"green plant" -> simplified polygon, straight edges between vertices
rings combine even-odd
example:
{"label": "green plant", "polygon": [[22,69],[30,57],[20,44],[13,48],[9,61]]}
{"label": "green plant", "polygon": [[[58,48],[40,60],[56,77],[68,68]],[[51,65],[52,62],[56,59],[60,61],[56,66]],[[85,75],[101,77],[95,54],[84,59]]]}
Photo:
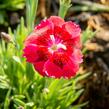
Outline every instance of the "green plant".
{"label": "green plant", "polygon": [[8,24],[7,19],[7,15],[6,11],[15,11],[19,9],[23,9],[25,5],[25,0],[0,0],[0,24],[7,26]]}
{"label": "green plant", "polygon": [[[93,32],[88,26],[85,31],[83,31],[81,38],[82,36],[82,41],[81,39],[83,46],[84,46],[88,40],[92,39],[95,35],[97,31]],[[85,47],[84,47],[82,51],[83,54],[86,54],[87,50]]]}
{"label": "green plant", "polygon": [[[34,23],[35,15],[32,13],[36,11],[31,8],[26,10],[30,12],[32,11],[31,15],[27,16],[28,17],[27,22],[29,21],[29,23],[27,23],[27,28],[24,24],[24,20],[22,17],[20,23],[17,28],[13,33],[10,27],[9,30],[9,35],[6,37],[12,40],[8,43],[3,40],[2,41],[0,45],[0,108],[7,109],[57,109],[79,109],[83,106],[87,104],[87,102],[80,104],[75,105],[73,104],[79,97],[83,92],[84,90],[81,84],[80,85],[80,81],[89,76],[90,73],[81,74],[77,73],[79,74],[73,78],[68,80],[64,79],[56,79],[44,77],[41,77],[37,72],[36,74],[32,66],[28,62],[27,64],[25,60],[22,56],[23,42],[26,36],[29,34],[33,27]],[[34,9],[37,9],[37,5],[34,5],[34,3],[39,3],[34,0],[33,1],[29,0],[27,0],[27,8],[30,7],[34,7]]]}
{"label": "green plant", "polygon": [[60,17],[64,18],[68,10],[71,6],[71,0],[59,0],[60,2],[59,15]]}

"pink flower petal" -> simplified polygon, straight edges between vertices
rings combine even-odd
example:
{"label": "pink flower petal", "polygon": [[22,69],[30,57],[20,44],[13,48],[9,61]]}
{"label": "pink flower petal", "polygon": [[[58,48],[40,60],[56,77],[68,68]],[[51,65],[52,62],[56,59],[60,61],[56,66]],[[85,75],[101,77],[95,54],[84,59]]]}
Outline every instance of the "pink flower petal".
{"label": "pink flower petal", "polygon": [[33,33],[29,35],[24,42],[24,45],[27,46],[30,44],[36,44],[36,42],[38,35],[37,34],[33,34]]}
{"label": "pink flower petal", "polygon": [[76,63],[82,63],[83,61],[82,57],[83,59],[82,51],[81,53],[80,49],[74,49],[73,53],[72,54],[72,60]]}
{"label": "pink flower petal", "polygon": [[34,31],[40,30],[43,29],[41,30],[45,29],[45,27],[49,29],[53,29],[54,27],[51,21],[47,19],[46,20],[42,20],[40,24],[39,24],[35,27]]}
{"label": "pink flower petal", "polygon": [[63,72],[61,68],[57,65],[52,62],[53,61],[48,60],[45,64],[44,67],[44,71],[48,77],[60,78],[62,76]]}
{"label": "pink flower petal", "polygon": [[72,37],[68,32],[61,27],[57,26],[56,26],[54,30],[54,33],[55,37],[56,37],[62,40],[63,41],[71,39]]}
{"label": "pink flower petal", "polygon": [[66,78],[70,78],[76,75],[77,70],[78,72],[79,66],[79,65],[70,60],[65,64],[65,66],[63,68],[63,77]]}
{"label": "pink flower petal", "polygon": [[44,60],[47,60],[49,58],[50,54],[47,48],[45,47],[41,47],[34,44],[31,44],[29,45],[24,48],[24,52],[23,56],[26,57],[28,62],[33,63]]}
{"label": "pink flower petal", "polygon": [[65,29],[68,33],[72,35],[72,39],[73,38],[80,36],[81,29],[80,29],[79,25],[78,25],[73,22],[69,21],[69,22],[64,23],[62,27],[64,28],[62,29]]}
{"label": "pink flower petal", "polygon": [[45,63],[45,61],[42,61],[34,63],[34,67],[36,71],[39,71],[37,72],[43,76],[48,76],[44,73],[46,72],[43,72],[43,68]]}
{"label": "pink flower petal", "polygon": [[31,44],[31,45],[26,46],[23,51],[24,52],[23,56],[26,57],[28,62],[33,63],[37,58],[37,51],[36,53],[37,46],[35,44]]}
{"label": "pink flower petal", "polygon": [[63,19],[57,16],[52,16],[48,19],[53,22],[54,26],[62,26],[63,23],[64,25],[65,21]]}
{"label": "pink flower petal", "polygon": [[33,44],[42,45],[42,43],[46,45],[47,45],[48,42],[47,42],[49,38],[50,35],[53,34],[53,27],[54,29],[52,22],[48,20],[45,20],[40,23],[42,24],[39,24],[39,25],[35,27],[34,31],[26,38],[25,42],[25,46],[29,44]]}
{"label": "pink flower petal", "polygon": [[60,27],[55,27],[55,28],[54,32],[55,36],[56,39],[60,39],[63,44],[71,46],[74,46],[78,48],[81,48],[81,45],[80,36],[72,37],[72,35],[70,34],[64,29]]}
{"label": "pink flower petal", "polygon": [[57,16],[51,16],[49,19],[41,21],[41,23],[35,27],[34,31],[27,37],[24,43],[25,46],[24,51],[24,56],[27,60],[28,62],[32,63],[37,71],[43,76],[45,76],[59,78],[63,77],[64,78],[70,78],[75,75],[79,68],[79,65],[82,61],[82,55],[80,49],[81,48],[80,35],[81,30],[78,25],[70,21],[68,22],[66,22],[61,18]]}
{"label": "pink flower petal", "polygon": [[63,67],[65,63],[66,65],[67,60],[67,56],[64,54],[60,52],[59,54],[59,52],[55,52],[51,58],[46,62],[44,66],[44,70],[47,75],[51,77],[59,78],[63,76]]}
{"label": "pink flower petal", "polygon": [[75,75],[76,75],[76,71],[77,72],[79,68],[79,64],[71,59],[70,56],[68,56],[62,53],[58,53],[58,52],[54,54],[52,58],[51,58],[46,62],[44,66],[44,70],[47,76],[52,77],[58,78],[62,77],[66,78],[70,78]]}
{"label": "pink flower petal", "polygon": [[72,46],[80,49],[82,47],[80,39],[80,37],[75,37],[75,38],[67,40],[66,40],[62,43],[68,46]]}

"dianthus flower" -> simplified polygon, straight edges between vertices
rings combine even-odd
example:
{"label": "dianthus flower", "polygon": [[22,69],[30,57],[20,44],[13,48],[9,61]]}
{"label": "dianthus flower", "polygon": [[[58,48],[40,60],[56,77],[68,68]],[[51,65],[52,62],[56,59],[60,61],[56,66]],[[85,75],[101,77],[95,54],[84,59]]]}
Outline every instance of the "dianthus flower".
{"label": "dianthus flower", "polygon": [[80,48],[81,48],[80,38],[80,34],[81,30],[79,26],[73,22],[70,21],[66,22],[61,18],[57,16],[51,16],[51,17],[45,20],[42,20],[40,24],[35,27],[33,31],[26,39],[24,43],[25,47],[23,56],[27,59],[27,62],[32,63],[34,66],[35,70],[39,72],[42,76],[46,76],[50,77],[59,78],[63,77],[64,78],[70,78],[75,75],[79,68],[79,65],[82,61],[82,56]]}

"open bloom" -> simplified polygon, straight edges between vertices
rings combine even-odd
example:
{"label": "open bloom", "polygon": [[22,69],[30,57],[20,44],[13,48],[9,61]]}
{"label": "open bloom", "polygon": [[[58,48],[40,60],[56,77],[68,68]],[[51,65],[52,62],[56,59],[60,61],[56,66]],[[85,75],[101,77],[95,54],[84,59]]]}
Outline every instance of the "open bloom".
{"label": "open bloom", "polygon": [[41,22],[40,24],[36,26],[32,33],[26,38],[24,45],[25,45],[24,52],[24,56],[27,60],[27,62],[29,62],[33,64],[35,69],[43,76],[58,78],[64,77],[65,78],[70,78],[75,75],[79,68],[79,65],[82,61],[82,56],[80,48],[81,48],[80,38],[80,34],[81,30],[79,26],[73,22],[70,21],[66,22],[61,18],[57,16],[51,16],[50,18],[42,21]]}

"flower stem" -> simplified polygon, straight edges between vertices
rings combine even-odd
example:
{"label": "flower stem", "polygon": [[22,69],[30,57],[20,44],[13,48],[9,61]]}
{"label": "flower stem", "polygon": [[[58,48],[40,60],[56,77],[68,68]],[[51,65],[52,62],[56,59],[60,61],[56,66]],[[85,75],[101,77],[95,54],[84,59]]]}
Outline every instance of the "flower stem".
{"label": "flower stem", "polygon": [[71,6],[71,0],[60,0],[60,4],[59,13],[58,15],[63,18],[64,18],[68,10]]}

